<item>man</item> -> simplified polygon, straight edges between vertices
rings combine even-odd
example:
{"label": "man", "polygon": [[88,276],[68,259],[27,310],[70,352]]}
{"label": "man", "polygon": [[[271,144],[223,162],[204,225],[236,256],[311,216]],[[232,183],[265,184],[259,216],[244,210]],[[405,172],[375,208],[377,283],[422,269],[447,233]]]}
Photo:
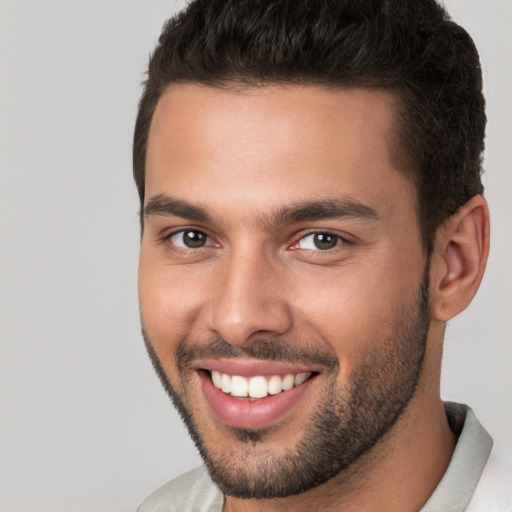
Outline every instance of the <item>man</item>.
{"label": "man", "polygon": [[166,25],[151,60],[134,134],[134,173],[141,200],[142,237],[139,276],[139,291],[144,340],[157,372],[183,418],[206,465],[160,488],[141,505],[140,512],[172,510],[251,511],[262,510],[435,511],[507,510],[506,486],[492,487],[496,477],[485,468],[493,442],[467,406],[441,403],[439,388],[444,325],[470,303],[480,284],[489,250],[489,215],[480,178],[485,122],[480,65],[472,40],[434,1],[378,0],[196,0]]}

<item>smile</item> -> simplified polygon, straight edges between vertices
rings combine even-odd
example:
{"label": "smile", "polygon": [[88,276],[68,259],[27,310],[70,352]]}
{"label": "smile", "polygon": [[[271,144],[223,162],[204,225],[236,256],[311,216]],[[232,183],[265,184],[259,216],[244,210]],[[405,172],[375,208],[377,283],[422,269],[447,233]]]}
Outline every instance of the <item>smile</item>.
{"label": "smile", "polygon": [[237,375],[231,375],[217,371],[211,371],[211,379],[215,387],[225,393],[233,397],[246,397],[254,399],[258,399],[263,398],[269,395],[275,395],[291,389],[304,383],[312,374],[312,372],[303,372],[295,374],[287,374],[283,376],[278,375],[274,375],[270,377],[260,376],[255,376],[248,378]]}
{"label": "smile", "polygon": [[211,360],[196,364],[196,371],[200,381],[202,390],[211,411],[216,419],[228,426],[249,429],[256,429],[268,427],[284,421],[303,410],[299,405],[304,400],[308,390],[320,375],[316,370],[283,363],[263,361]]}

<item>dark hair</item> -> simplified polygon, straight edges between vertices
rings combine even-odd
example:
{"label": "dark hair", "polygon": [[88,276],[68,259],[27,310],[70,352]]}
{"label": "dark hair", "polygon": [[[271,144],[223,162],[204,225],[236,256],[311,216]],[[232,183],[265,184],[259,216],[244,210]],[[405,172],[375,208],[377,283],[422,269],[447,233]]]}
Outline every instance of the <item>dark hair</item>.
{"label": "dark hair", "polygon": [[133,152],[134,176],[143,206],[146,152],[150,124],[157,103],[164,89],[172,83],[198,83],[215,87],[235,85],[262,86],[269,83],[308,84],[337,88],[356,87],[384,88],[395,93],[398,102],[394,151],[400,163],[400,169],[413,178],[417,189],[420,226],[426,250],[430,254],[436,229],[473,196],[483,193],[481,166],[486,121],[480,63],[475,45],[466,31],[452,21],[444,9],[434,0],[195,0],[165,24],[157,46],[151,57],[135,128]]}

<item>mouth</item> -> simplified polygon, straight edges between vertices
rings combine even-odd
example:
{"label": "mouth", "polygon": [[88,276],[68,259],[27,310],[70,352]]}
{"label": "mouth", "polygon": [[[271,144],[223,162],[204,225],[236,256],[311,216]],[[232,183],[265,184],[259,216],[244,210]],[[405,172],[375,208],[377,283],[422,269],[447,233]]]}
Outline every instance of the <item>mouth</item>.
{"label": "mouth", "polygon": [[216,360],[202,363],[196,370],[200,380],[203,393],[215,418],[228,426],[253,430],[268,427],[286,420],[295,411],[299,412],[301,402],[305,403],[305,396],[319,374],[312,369],[294,368],[290,365],[271,362],[255,361],[241,361]]}
{"label": "mouth", "polygon": [[312,376],[313,372],[302,372],[295,374],[291,373],[284,375],[273,375],[269,377],[258,375],[249,378],[238,375],[231,375],[214,370],[209,372],[213,385],[224,393],[236,398],[246,398],[254,400],[264,398],[270,395],[276,395],[291,389],[302,384]]}

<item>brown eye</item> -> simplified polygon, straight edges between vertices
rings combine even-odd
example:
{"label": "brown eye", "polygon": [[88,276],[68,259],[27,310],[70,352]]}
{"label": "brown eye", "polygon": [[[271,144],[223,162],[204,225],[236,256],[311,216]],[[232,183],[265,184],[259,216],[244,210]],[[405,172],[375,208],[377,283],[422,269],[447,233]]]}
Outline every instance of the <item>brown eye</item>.
{"label": "brown eye", "polygon": [[325,233],[314,234],[314,244],[318,249],[323,250],[331,249],[337,245],[339,241],[339,237],[331,234]]}
{"label": "brown eye", "polygon": [[343,242],[340,236],[331,233],[325,232],[320,232],[318,233],[312,233],[303,237],[299,242],[298,246],[300,249],[311,250],[320,250],[322,251],[332,249]]}
{"label": "brown eye", "polygon": [[201,248],[205,246],[209,243],[209,238],[204,232],[197,230],[187,229],[189,230],[182,230],[178,232],[172,234],[169,239],[174,245],[181,248],[194,249]]}

